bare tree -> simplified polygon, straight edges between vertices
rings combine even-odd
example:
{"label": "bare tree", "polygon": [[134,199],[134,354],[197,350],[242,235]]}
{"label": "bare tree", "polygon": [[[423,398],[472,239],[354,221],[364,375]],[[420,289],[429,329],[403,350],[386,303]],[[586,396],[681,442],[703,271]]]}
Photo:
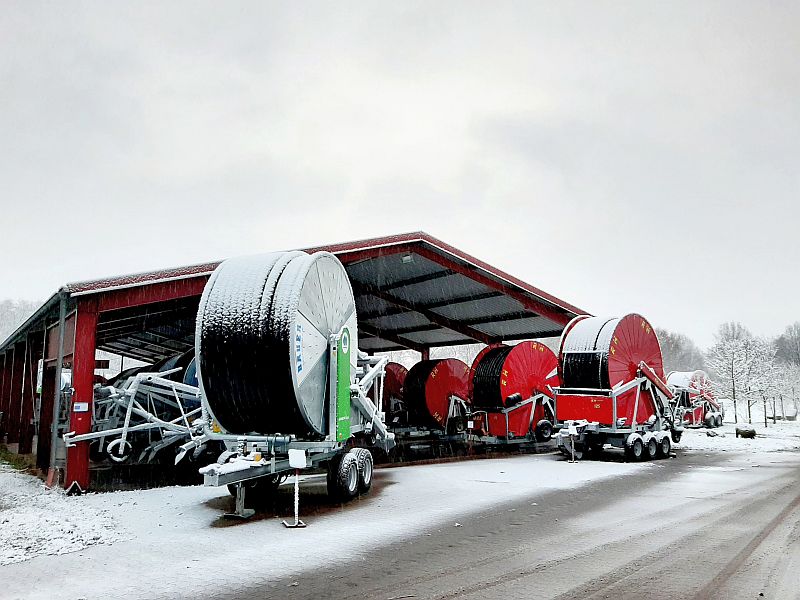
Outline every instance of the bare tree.
{"label": "bare tree", "polygon": [[783,334],[778,337],[775,342],[777,357],[782,361],[796,365],[800,365],[800,320],[791,325],[787,326]]}
{"label": "bare tree", "polygon": [[41,305],[41,302],[34,301],[5,299],[0,302],[0,342],[4,341],[21,324]]}
{"label": "bare tree", "polygon": [[661,346],[663,357],[665,374],[674,371],[689,371],[705,369],[705,358],[703,354],[693,341],[686,335],[660,328],[656,328],[656,332]]}

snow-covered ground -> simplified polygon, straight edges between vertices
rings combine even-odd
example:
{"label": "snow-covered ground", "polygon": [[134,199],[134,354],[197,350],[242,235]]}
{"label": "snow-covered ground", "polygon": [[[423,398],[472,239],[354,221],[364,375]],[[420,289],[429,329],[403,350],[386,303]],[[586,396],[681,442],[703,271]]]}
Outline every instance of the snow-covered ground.
{"label": "snow-covered ground", "polygon": [[40,480],[29,475],[16,472],[0,461],[0,566],[22,561],[41,554],[58,555],[81,550],[92,545],[113,543],[124,537],[123,530],[107,506],[88,506],[74,498],[69,498],[60,490],[48,491]]}
{"label": "snow-covered ground", "polygon": [[[222,512],[232,509],[232,501],[225,488],[177,487],[70,497],[42,491],[39,481],[20,475],[0,474],[7,489],[14,484],[39,493],[17,498],[15,510],[32,514],[9,525],[17,533],[4,533],[5,538],[36,536],[37,517],[47,513],[74,521],[74,516],[85,512],[85,523],[71,525],[75,531],[89,531],[71,549],[81,551],[59,556],[39,556],[43,548],[16,557],[30,560],[0,567],[0,598],[101,598],[113,595],[127,598],[190,597],[194,594],[218,592],[266,576],[277,577],[329,563],[366,557],[372,548],[442,526],[456,526],[456,516],[539,493],[572,488],[591,482],[653,468],[652,463],[590,462],[568,465],[558,457],[534,455],[376,470],[374,490],[366,497],[343,506],[328,504],[324,498],[325,476],[311,476],[304,483],[301,498],[301,516],[308,525],[308,529],[288,530],[281,525],[281,518],[290,517],[291,495],[284,492],[283,514],[240,523],[222,520]],[[105,527],[97,540],[91,539],[100,523]],[[52,545],[53,554],[64,548],[63,540]]]}
{"label": "snow-covered ground", "polygon": [[[249,522],[226,521],[221,515],[234,507],[226,488],[177,487],[66,497],[61,491],[47,491],[37,478],[0,468],[0,566],[0,598],[101,598],[114,595],[129,598],[172,598],[211,594],[269,578],[285,576],[336,561],[367,559],[372,548],[452,525],[466,514],[502,507],[504,503],[557,490],[573,489],[593,482],[663,467],[662,461],[629,464],[612,461],[590,461],[569,465],[560,457],[551,455],[523,456],[376,470],[374,489],[368,496],[343,506],[330,504],[326,498],[324,476],[310,474],[302,484],[301,513],[309,528],[294,531],[283,528],[280,520],[291,516],[291,489],[281,490],[277,512],[261,513]],[[800,423],[771,424],[767,429],[756,425],[756,440],[736,439],[732,423],[714,431],[725,436],[708,437],[705,430],[687,430],[677,450],[741,452],[755,457],[764,452],[800,449]]]}
{"label": "snow-covered ground", "polygon": [[[693,429],[685,429],[680,444],[675,445],[677,450],[736,452],[767,452],[800,450],[800,422],[785,422],[777,421],[774,425],[770,419],[766,428],[762,422],[753,424],[757,436],[753,439],[737,438],[735,434],[735,424],[726,422],[722,427],[709,430],[707,428]],[[714,437],[707,435],[709,431],[718,434]]]}

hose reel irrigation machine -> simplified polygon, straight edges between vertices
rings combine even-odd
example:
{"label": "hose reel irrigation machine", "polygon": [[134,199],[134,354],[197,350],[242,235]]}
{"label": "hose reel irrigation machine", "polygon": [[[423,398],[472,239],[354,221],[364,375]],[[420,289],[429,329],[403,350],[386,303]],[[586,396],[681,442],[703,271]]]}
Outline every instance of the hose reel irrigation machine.
{"label": "hose reel irrigation machine", "polygon": [[278,486],[293,469],[300,452],[307,468],[327,468],[329,493],[344,501],[368,490],[372,484],[373,459],[368,447],[379,447],[387,452],[394,444],[394,436],[385,428],[382,407],[382,385],[387,358],[372,357],[359,351],[355,301],[348,275],[339,260],[327,251],[310,254],[296,251],[230,259],[218,266],[205,286],[198,310],[195,339],[202,414],[202,432],[183,445],[178,460],[187,452],[210,442],[221,442],[226,447],[216,462],[201,469],[206,486],[227,485],[236,498],[236,515],[243,517],[253,513],[245,508],[245,492],[261,492]]}

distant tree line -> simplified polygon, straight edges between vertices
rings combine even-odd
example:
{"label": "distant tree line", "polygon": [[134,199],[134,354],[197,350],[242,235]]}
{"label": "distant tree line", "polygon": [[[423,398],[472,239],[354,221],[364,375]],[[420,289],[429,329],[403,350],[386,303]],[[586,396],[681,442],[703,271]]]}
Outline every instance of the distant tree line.
{"label": "distant tree line", "polygon": [[716,395],[731,402],[735,420],[744,419],[752,423],[754,407],[758,406],[763,409],[764,420],[770,413],[774,422],[777,418],[796,417],[800,408],[800,322],[787,326],[783,334],[774,339],[755,336],[738,321],[721,324],[716,334],[714,344],[704,353],[686,336],[659,329],[658,333],[662,348],[665,371],[707,370],[715,383]]}
{"label": "distant tree line", "polygon": [[8,299],[0,301],[0,342],[4,341],[13,332],[41,305],[42,302],[22,300],[13,300]]}

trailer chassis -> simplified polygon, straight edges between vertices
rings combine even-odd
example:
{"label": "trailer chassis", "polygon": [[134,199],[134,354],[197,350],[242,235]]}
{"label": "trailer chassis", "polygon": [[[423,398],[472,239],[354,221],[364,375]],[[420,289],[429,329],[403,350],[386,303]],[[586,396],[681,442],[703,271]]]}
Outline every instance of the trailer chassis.
{"label": "trailer chassis", "polygon": [[[214,424],[213,415],[201,395],[201,403],[204,413],[203,435],[183,445],[177,459],[197,445],[213,441],[222,442],[227,448],[214,463],[200,469],[206,487],[226,485],[236,493],[236,510],[231,516],[246,518],[254,513],[244,505],[247,484],[263,478],[275,480],[296,470],[290,464],[289,456],[291,451],[302,451],[306,468],[321,468],[327,464],[329,471],[339,458],[359,447],[378,447],[387,452],[395,445],[394,434],[387,430],[381,408],[383,380],[388,357],[372,357],[359,351],[355,381],[347,389],[350,412],[350,430],[344,436],[337,426],[342,417],[338,411],[341,389],[338,378],[338,361],[350,359],[342,354],[341,340],[343,335],[342,331],[329,338],[328,431],[324,439],[305,439],[292,435],[234,435],[221,432]],[[377,386],[374,403],[367,395],[373,385]]]}
{"label": "trailer chassis", "polygon": [[[588,452],[598,452],[606,444],[625,450],[627,459],[634,460],[669,456],[671,452],[671,442],[679,442],[683,429],[682,423],[676,419],[673,411],[674,397],[666,386],[645,363],[640,363],[636,377],[611,389],[593,389],[555,388],[556,407],[560,395],[582,395],[612,400],[612,422],[608,424],[584,419],[563,420],[555,422],[559,430],[555,436],[557,448],[573,460],[579,460]],[[626,418],[618,418],[617,398],[635,388],[636,390],[632,422],[628,424]],[[640,402],[644,393],[650,394],[655,406],[655,414],[642,423],[636,421]]]}

